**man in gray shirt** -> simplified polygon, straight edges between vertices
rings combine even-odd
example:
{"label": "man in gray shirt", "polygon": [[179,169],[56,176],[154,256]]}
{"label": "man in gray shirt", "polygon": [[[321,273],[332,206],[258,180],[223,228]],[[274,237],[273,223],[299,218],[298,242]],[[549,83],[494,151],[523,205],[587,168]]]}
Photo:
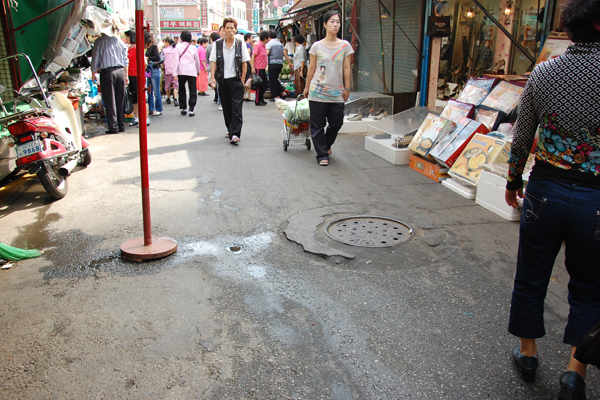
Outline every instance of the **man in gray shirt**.
{"label": "man in gray shirt", "polygon": [[271,40],[267,43],[265,47],[268,59],[268,73],[271,96],[270,101],[275,101],[275,97],[280,97],[281,91],[281,86],[279,82],[279,76],[282,70],[284,57],[291,65],[291,63],[286,53],[285,55],[283,44],[277,39],[277,32],[271,30],[270,35]]}
{"label": "man in gray shirt", "polygon": [[92,78],[95,82],[95,73],[100,71],[100,82],[102,98],[104,103],[108,128],[107,133],[112,134],[123,132],[125,128],[124,119],[124,111],[125,87],[128,82],[128,75],[126,71],[129,63],[127,45],[119,38],[102,34],[94,43],[92,54]]}

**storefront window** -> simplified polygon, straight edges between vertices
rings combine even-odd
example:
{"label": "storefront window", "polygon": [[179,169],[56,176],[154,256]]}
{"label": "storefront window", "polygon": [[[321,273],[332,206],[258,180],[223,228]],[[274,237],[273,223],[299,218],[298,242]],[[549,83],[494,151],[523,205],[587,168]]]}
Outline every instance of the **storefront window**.
{"label": "storefront window", "polygon": [[[479,1],[487,13],[470,0],[434,1],[434,13],[451,17],[452,35],[441,40],[439,72],[440,85],[447,87],[437,95],[439,99],[446,99],[459,90],[448,90],[448,85],[460,88],[470,76],[486,74],[522,74],[532,70],[533,64],[530,58],[537,58],[543,28],[545,0],[483,0]],[[489,15],[501,24],[525,50],[530,53],[530,57],[524,54],[494,22]]]}

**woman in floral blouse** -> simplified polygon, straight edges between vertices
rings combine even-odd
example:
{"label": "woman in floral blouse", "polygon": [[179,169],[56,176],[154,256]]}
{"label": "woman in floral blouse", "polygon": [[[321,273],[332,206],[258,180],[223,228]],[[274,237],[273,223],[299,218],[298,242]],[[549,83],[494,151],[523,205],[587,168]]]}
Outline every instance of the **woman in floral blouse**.
{"label": "woman in floral blouse", "polygon": [[[521,101],[509,165],[509,175],[505,197],[508,205],[517,208],[517,196],[523,198],[517,264],[508,331],[521,339],[521,344],[513,350],[513,359],[525,381],[534,381],[538,364],[536,339],[545,335],[543,315],[546,292],[556,257],[564,241],[566,269],[570,276],[568,297],[570,311],[562,342],[571,346],[571,356],[565,372],[561,375],[559,399],[585,399],[586,366],[574,357],[577,346],[588,332],[600,319],[600,0],[568,0],[563,9],[563,25],[573,42],[564,55],[541,64],[532,72]],[[533,144],[538,125],[540,134],[535,153],[536,161],[531,173],[524,199],[522,173]]]}

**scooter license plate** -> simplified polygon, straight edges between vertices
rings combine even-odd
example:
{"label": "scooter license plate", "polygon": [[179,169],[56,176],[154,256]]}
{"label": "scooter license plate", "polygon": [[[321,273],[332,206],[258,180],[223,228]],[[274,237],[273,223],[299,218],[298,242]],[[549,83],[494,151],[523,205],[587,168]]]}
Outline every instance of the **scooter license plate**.
{"label": "scooter license plate", "polygon": [[18,159],[19,158],[24,157],[43,151],[43,147],[42,142],[38,140],[34,140],[25,144],[20,145],[16,147],[16,151]]}

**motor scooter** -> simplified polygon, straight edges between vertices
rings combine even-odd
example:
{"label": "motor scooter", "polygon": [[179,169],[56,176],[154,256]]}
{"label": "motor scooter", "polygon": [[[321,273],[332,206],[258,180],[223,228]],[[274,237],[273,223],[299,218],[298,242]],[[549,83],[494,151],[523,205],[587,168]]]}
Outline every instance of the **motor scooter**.
{"label": "motor scooter", "polygon": [[[91,154],[89,150],[89,143],[82,135],[72,104],[66,96],[59,92],[48,93],[47,86],[56,79],[56,74],[45,72],[40,79],[27,55],[20,53],[0,59],[0,61],[18,57],[25,58],[33,73],[33,77],[23,85],[13,98],[5,102],[0,97],[0,125],[8,130],[13,140],[12,145],[16,150],[16,169],[28,169],[30,174],[35,174],[50,197],[55,200],[62,199],[68,192],[67,177],[76,166],[88,166],[91,162]],[[0,85],[0,95],[7,90],[5,86]]]}

